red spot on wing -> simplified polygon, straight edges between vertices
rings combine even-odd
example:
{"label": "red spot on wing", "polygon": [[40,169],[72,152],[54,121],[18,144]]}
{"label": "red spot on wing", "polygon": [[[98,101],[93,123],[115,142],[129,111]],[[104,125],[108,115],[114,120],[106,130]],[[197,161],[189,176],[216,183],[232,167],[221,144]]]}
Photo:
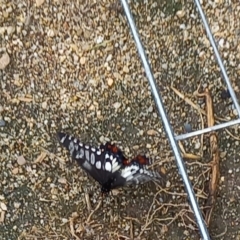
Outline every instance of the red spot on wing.
{"label": "red spot on wing", "polygon": [[117,153],[120,151],[115,145],[114,146],[113,144],[111,148],[112,152]]}
{"label": "red spot on wing", "polygon": [[127,166],[128,165],[130,164],[130,161],[124,157],[123,157],[122,161],[123,165]]}
{"label": "red spot on wing", "polygon": [[130,163],[129,159],[125,159],[127,158],[123,155],[123,153],[120,148],[119,148],[114,144],[112,144],[108,142],[106,144],[106,148],[113,153],[119,155],[120,158],[122,162],[122,164],[126,166],[130,164]]}
{"label": "red spot on wing", "polygon": [[112,152],[116,154],[122,151],[114,144],[106,143],[106,147]]}
{"label": "red spot on wing", "polygon": [[149,165],[149,159],[145,156],[139,155],[137,156],[132,160],[135,161],[142,165]]}

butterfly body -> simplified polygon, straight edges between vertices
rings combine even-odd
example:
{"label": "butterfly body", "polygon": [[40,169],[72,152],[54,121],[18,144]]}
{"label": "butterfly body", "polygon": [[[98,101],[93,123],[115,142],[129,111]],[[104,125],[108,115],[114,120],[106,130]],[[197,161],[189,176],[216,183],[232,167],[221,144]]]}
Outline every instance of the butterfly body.
{"label": "butterfly body", "polygon": [[69,151],[72,158],[76,160],[82,169],[84,170],[101,185],[101,189],[102,193],[107,193],[113,189],[116,188],[131,184],[137,184],[147,182],[153,180],[163,180],[159,173],[147,169],[147,165],[149,165],[149,160],[144,156],[139,155],[131,161],[125,158],[122,151],[113,144],[109,143],[103,144],[96,148],[85,144],[81,142],[77,139],[71,136],[64,133],[58,133],[58,137],[62,145]]}

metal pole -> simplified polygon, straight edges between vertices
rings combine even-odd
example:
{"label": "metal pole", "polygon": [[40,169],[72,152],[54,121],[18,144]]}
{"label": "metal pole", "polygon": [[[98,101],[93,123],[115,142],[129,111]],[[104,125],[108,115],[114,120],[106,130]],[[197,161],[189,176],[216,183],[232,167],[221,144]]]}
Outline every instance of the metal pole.
{"label": "metal pole", "polygon": [[209,39],[212,46],[218,63],[222,73],[225,81],[227,85],[229,92],[232,98],[234,104],[238,113],[239,118],[240,116],[240,107],[234,91],[232,87],[229,79],[224,66],[221,58],[219,53],[213,36],[210,29],[208,22],[200,4],[199,0],[194,0],[196,4],[201,17],[205,28]]}
{"label": "metal pole", "polygon": [[175,137],[176,140],[181,140],[195,136],[206,133],[213,131],[215,131],[226,127],[231,126],[238,124],[240,124],[240,119],[235,119],[237,120],[233,120],[228,122],[223,123],[210,127],[202,129],[192,132],[184,134],[183,134],[176,136]]}
{"label": "metal pole", "polygon": [[127,0],[121,0],[125,13],[133,35],[134,39],[146,73],[152,91],[159,113],[161,117],[166,131],[174,153],[176,161],[186,189],[193,210],[203,239],[206,240],[210,240],[210,237],[204,221],[200,210],[188,176],[186,170],[185,166],[181,157],[181,155],[170,124],[163,106],[162,100],[158,91],[155,80],[152,73],[151,69],[141,42],[135,25],[133,17],[130,11],[129,4],[128,6]]}

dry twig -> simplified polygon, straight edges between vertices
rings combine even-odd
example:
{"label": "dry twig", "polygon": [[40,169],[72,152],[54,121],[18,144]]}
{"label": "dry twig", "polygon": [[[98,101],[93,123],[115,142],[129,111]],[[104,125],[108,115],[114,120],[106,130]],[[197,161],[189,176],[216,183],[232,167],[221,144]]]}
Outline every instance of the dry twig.
{"label": "dry twig", "polygon": [[74,220],[79,217],[78,216],[77,214],[74,214],[70,219],[69,223],[70,221],[70,231],[72,235],[76,240],[80,240],[80,238],[75,234],[74,225]]}
{"label": "dry twig", "polygon": [[184,149],[183,145],[179,140],[178,144],[182,154],[182,157],[186,159],[199,160],[201,159],[201,156],[196,155],[191,153],[186,153],[185,149]]}
{"label": "dry twig", "polygon": [[[207,202],[206,205],[210,208],[207,208],[206,213],[205,220],[208,225],[210,224],[210,221],[212,213],[215,203],[216,199],[217,187],[219,179],[220,174],[219,171],[219,165],[220,153],[218,147],[217,137],[216,132],[212,132],[210,135],[210,148],[212,161],[211,162],[212,168],[212,172],[211,179],[209,183],[209,190]],[[204,92],[205,93],[196,93],[197,96],[206,98],[206,107],[207,117],[208,127],[214,126],[214,120],[213,105],[211,96],[209,91],[207,87]]]}

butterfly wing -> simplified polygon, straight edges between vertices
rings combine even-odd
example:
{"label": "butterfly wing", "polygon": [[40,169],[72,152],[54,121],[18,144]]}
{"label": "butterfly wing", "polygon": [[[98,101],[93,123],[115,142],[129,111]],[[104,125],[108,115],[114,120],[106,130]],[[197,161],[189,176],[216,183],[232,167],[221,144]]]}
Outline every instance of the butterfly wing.
{"label": "butterfly wing", "polygon": [[137,156],[130,162],[125,158],[122,151],[114,145],[107,143],[105,145],[101,145],[99,148],[95,148],[82,143],[77,139],[67,134],[63,133],[58,133],[59,140],[64,147],[69,151],[72,158],[76,160],[82,169],[84,170],[102,186],[102,192],[108,192],[112,189],[132,184],[141,184],[150,181],[163,181],[163,177],[157,172],[147,169],[147,165],[149,165],[149,159],[144,156]]}
{"label": "butterfly wing", "polygon": [[[69,151],[72,158],[76,160],[80,167],[84,170],[93,178],[102,185],[110,179],[114,174],[117,171],[123,166],[122,160],[126,161],[122,154],[121,150],[117,148],[109,143],[102,145],[98,148],[95,148],[82,143],[77,139],[67,134],[63,133],[57,133],[58,137],[61,144]],[[115,150],[115,152],[112,152],[113,147]]]}
{"label": "butterfly wing", "polygon": [[147,169],[147,165],[149,165],[150,164],[149,159],[144,156],[142,156],[138,155],[138,156],[134,158],[131,162],[120,169],[119,174],[116,178],[116,179],[113,185],[112,183],[112,188],[116,188],[125,185],[133,185],[142,184],[151,181],[163,182],[165,181],[164,176],[163,176],[159,173],[158,172]]}

